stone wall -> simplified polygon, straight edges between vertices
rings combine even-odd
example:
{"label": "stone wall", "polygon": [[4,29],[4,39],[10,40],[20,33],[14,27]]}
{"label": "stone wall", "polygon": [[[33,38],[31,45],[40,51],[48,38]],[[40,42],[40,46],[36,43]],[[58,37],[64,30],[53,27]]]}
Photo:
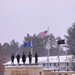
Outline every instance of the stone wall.
{"label": "stone wall", "polygon": [[70,71],[54,71],[47,69],[49,70],[46,69],[45,71],[42,66],[37,66],[39,65],[35,66],[5,66],[4,75],[70,75],[75,74],[74,72]]}
{"label": "stone wall", "polygon": [[44,67],[38,66],[22,66],[24,67],[20,66],[15,66],[17,67],[13,66],[9,67],[10,66],[6,66],[4,71],[4,75],[44,75],[43,68]]}
{"label": "stone wall", "polygon": [[73,71],[56,71],[46,70],[42,70],[44,71],[44,75],[70,75],[75,74]]}
{"label": "stone wall", "polygon": [[42,70],[44,71],[44,75],[54,75],[53,71],[51,70]]}
{"label": "stone wall", "polygon": [[56,71],[58,72],[54,71],[53,74],[56,75],[71,75],[75,73],[72,71]]}

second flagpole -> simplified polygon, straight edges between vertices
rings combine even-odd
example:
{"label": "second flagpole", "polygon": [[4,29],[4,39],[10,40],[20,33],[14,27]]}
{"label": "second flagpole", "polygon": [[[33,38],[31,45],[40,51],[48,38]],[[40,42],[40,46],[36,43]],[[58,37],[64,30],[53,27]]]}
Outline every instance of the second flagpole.
{"label": "second flagpole", "polygon": [[31,52],[33,58],[33,52],[32,41],[32,37],[31,40]]}
{"label": "second flagpole", "polygon": [[49,26],[48,28],[48,32],[47,33],[48,37],[47,46],[48,53],[47,60],[47,68],[49,68],[49,51],[50,47],[49,36]]}

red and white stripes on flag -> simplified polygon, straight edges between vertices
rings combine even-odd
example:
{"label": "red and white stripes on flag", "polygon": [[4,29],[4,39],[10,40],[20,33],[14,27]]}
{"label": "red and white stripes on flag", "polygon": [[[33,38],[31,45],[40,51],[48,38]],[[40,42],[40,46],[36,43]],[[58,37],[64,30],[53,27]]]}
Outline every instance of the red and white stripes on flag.
{"label": "red and white stripes on flag", "polygon": [[43,37],[47,36],[47,31],[42,31],[44,32],[40,32],[38,35],[41,37]]}

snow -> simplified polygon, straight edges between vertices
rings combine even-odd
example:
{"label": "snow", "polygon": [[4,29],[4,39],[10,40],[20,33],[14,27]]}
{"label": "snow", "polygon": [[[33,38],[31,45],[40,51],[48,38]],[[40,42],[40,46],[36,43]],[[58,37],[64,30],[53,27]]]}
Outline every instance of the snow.
{"label": "snow", "polygon": [[12,65],[7,65],[9,66],[4,66],[9,68],[12,67],[44,67],[41,65],[32,65],[34,66],[28,65],[23,65],[19,66],[19,65],[14,66]]}

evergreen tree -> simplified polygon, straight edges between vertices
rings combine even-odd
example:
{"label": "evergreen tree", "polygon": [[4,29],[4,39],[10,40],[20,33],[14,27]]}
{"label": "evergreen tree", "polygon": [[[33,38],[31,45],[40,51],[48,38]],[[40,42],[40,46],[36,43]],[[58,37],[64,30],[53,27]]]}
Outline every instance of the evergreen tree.
{"label": "evergreen tree", "polygon": [[66,37],[68,46],[67,46],[69,50],[72,55],[75,55],[75,23],[73,23],[72,28],[71,26],[68,30],[68,35],[64,37]]}
{"label": "evergreen tree", "polygon": [[73,56],[70,60],[71,64],[71,67],[74,72],[75,70],[75,23],[73,23],[72,28],[71,26],[68,30],[68,35],[66,37],[68,46],[67,46],[69,50],[70,54],[74,55]]}
{"label": "evergreen tree", "polygon": [[[26,37],[24,37],[24,42],[32,40],[33,52],[33,56],[35,52],[37,52],[39,56],[47,56],[46,43],[47,45],[48,37],[43,37],[43,38],[38,36],[35,34],[32,36],[31,37],[28,33]],[[49,39],[50,41],[49,42],[51,47],[50,51],[50,55],[57,55],[58,53],[58,49],[56,44],[57,44],[55,36],[52,34],[49,35]],[[25,47],[24,49],[24,45],[21,45],[20,50],[19,54],[20,53],[21,55],[23,51],[24,52],[26,53],[27,56],[30,51],[31,50],[30,47]]]}

